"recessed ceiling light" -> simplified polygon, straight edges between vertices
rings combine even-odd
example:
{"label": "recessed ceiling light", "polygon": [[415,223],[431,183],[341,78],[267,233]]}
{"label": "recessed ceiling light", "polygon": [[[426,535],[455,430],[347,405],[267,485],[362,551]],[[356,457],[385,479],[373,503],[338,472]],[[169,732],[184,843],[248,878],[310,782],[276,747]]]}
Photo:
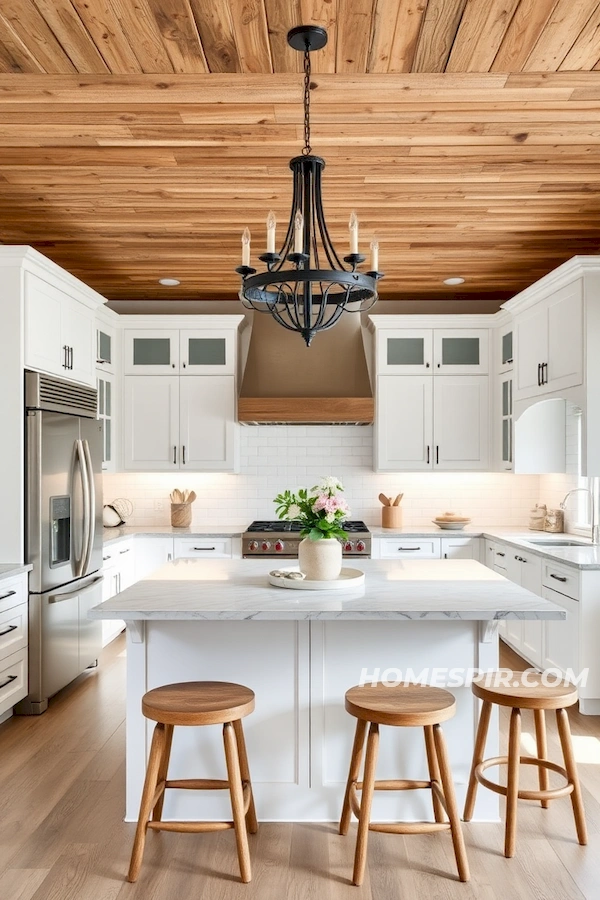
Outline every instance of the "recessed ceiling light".
{"label": "recessed ceiling light", "polygon": [[444,279],[443,283],[452,286],[461,284],[465,282],[465,279],[461,277],[449,277],[451,278]]}
{"label": "recessed ceiling light", "polygon": [[168,278],[163,278],[159,279],[159,284],[166,286],[176,286],[180,284],[180,280],[174,278],[170,278],[166,277]]}

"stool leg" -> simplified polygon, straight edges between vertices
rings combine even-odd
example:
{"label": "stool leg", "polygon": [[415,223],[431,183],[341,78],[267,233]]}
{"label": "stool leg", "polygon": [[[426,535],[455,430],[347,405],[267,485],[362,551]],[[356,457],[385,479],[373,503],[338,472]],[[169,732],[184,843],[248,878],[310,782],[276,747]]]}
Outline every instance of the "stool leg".
{"label": "stool leg", "polygon": [[148,819],[152,808],[152,802],[158,778],[158,773],[165,742],[165,727],[162,723],[158,723],[154,730],[141,800],[140,809],[127,880],[134,883],[137,879],[141,866],[146,837]]}
{"label": "stool leg", "polygon": [[353,876],[352,880],[354,885],[360,886],[363,881],[365,868],[370,817],[374,788],[376,763],[378,754],[379,736],[379,727],[377,723],[371,723],[367,743],[364,774],[363,775],[363,785],[361,796],[360,810]]}
{"label": "stool leg", "polygon": [[240,770],[242,781],[248,784],[250,795],[250,801],[246,818],[247,827],[249,832],[253,834],[258,831],[258,823],[256,814],[246,747],[243,730],[242,719],[233,722],[237,745],[240,766]]}
{"label": "stool leg", "polygon": [[[542,709],[534,709],[534,715],[536,736],[537,754],[539,759],[547,759],[547,740],[545,718],[545,711]],[[539,784],[540,790],[548,790],[549,786],[549,774],[547,769],[539,766]],[[540,800],[542,808],[548,808],[550,800]]]}
{"label": "stool leg", "polygon": [[234,826],[241,877],[242,882],[246,883],[251,880],[251,869],[246,825],[245,818],[243,792],[237,744],[232,722],[224,723],[223,735]]}
{"label": "stool leg", "polygon": [[[157,785],[162,781],[166,781],[171,750],[174,726],[168,724],[164,726],[165,728],[165,740],[160,762],[157,778]],[[152,813],[152,821],[161,821],[165,795],[164,789],[156,804]]]}
{"label": "stool leg", "polygon": [[367,722],[358,718],[356,728],[352,752],[349,773],[344,799],[339,828],[339,834],[343,835],[347,834],[351,818],[350,795],[352,785],[356,783],[358,779],[363,752],[365,736],[367,727]]}
{"label": "stool leg", "polygon": [[435,743],[436,753],[440,769],[441,782],[449,821],[460,882],[467,882],[470,877],[469,868],[455,795],[452,775],[448,759],[444,735],[440,725],[436,724],[432,727]]}
{"label": "stool leg", "polygon": [[567,712],[565,708],[556,710],[557,722],[561,745],[566,769],[569,780],[573,785],[573,790],[571,798],[578,840],[581,845],[586,845],[588,841],[583,803],[577,768],[574,756],[569,721]]}
{"label": "stool leg", "polygon": [[521,710],[516,707],[512,709],[510,723],[508,753],[507,793],[506,798],[505,846],[504,855],[508,858],[514,857],[515,853],[516,839],[517,809],[519,785],[520,746],[521,726]]}
{"label": "stool leg", "polygon": [[[433,726],[424,726],[424,732],[429,775],[431,782],[437,782],[438,786],[441,787],[440,771],[435,746],[435,741],[433,731]],[[432,789],[432,800],[435,820],[438,824],[446,822],[446,818],[443,807],[437,794]]]}
{"label": "stool leg", "polygon": [[475,774],[476,767],[483,761],[492,707],[491,702],[483,701],[481,707],[472,763],[463,817],[464,821],[469,822],[473,814],[478,784]]}

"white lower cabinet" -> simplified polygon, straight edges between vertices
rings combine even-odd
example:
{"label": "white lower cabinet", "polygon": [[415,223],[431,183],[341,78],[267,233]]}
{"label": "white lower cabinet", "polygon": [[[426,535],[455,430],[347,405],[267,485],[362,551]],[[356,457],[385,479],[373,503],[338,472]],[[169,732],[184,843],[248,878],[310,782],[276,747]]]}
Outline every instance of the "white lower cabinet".
{"label": "white lower cabinet", "polygon": [[231,558],[233,554],[231,538],[174,538],[174,558]]}
{"label": "white lower cabinet", "polygon": [[481,551],[481,542],[479,538],[469,537],[458,537],[456,538],[445,538],[441,539],[441,558],[446,559],[472,559],[480,561]]}
{"label": "white lower cabinet", "polygon": [[461,470],[487,470],[489,466],[489,386],[487,376],[396,376],[382,375],[378,380],[375,438],[376,442],[376,467],[378,471]]}
{"label": "white lower cabinet", "polygon": [[27,575],[23,574],[0,580],[0,715],[8,712],[15,704],[28,694],[28,605]]}
{"label": "white lower cabinet", "polygon": [[567,610],[567,620],[546,621],[544,647],[543,668],[560,669],[563,673],[570,669],[574,674],[579,674],[579,602],[547,587],[542,587],[542,596]]}
{"label": "white lower cabinet", "polygon": [[[133,584],[135,580],[134,538],[126,538],[121,541],[109,544],[103,548],[103,570],[104,580],[102,586],[102,602],[110,599]],[[124,629],[125,623],[121,620],[102,620],[102,647],[106,646]]]}
{"label": "white lower cabinet", "polygon": [[403,538],[401,535],[396,538],[384,538],[379,541],[379,558],[384,559],[397,559],[401,558],[410,559],[440,559],[440,538],[434,538],[411,539]]}
{"label": "white lower cabinet", "polygon": [[124,420],[122,426],[124,449],[124,468],[128,470],[151,471],[236,471],[238,467],[237,438],[238,426],[235,421],[235,377],[227,375],[207,376],[142,376],[124,377]]}
{"label": "white lower cabinet", "polygon": [[172,537],[158,537],[137,535],[135,539],[135,582],[143,579],[174,558],[174,542]]}

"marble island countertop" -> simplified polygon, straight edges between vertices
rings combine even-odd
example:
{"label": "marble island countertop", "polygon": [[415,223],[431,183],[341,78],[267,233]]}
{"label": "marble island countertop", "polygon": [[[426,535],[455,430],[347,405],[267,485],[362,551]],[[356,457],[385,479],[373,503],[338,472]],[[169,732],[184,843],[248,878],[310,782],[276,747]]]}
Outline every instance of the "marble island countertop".
{"label": "marble island countertop", "polygon": [[361,560],[360,565],[366,575],[365,586],[346,591],[309,591],[289,590],[269,585],[268,574],[275,561],[257,560],[212,560],[180,559],[164,566],[148,577],[90,611],[90,618],[137,620],[163,620],[186,619],[226,620],[389,619],[415,619],[489,621],[508,617],[526,619],[565,619],[565,611],[553,603],[537,596],[473,560]]}

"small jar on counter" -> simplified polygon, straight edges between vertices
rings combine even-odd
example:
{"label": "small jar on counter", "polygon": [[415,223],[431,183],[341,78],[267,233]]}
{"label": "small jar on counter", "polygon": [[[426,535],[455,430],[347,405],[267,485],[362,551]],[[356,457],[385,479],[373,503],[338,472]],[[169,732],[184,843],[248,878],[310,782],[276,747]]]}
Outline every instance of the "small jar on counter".
{"label": "small jar on counter", "polygon": [[561,533],[563,532],[564,524],[564,515],[562,509],[548,509],[544,522],[544,531],[548,532]]}
{"label": "small jar on counter", "polygon": [[547,511],[546,505],[537,505],[530,511],[529,530],[540,531],[545,531],[545,522]]}

